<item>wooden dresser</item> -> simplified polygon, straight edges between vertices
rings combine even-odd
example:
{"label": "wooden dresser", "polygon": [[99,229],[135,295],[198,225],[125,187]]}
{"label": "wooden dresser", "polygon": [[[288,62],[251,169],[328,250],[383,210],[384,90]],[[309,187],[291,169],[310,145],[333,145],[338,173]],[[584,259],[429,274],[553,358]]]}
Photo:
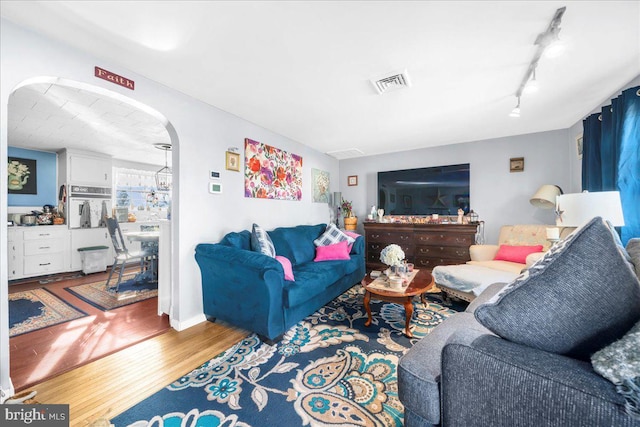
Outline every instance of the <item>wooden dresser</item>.
{"label": "wooden dresser", "polygon": [[368,270],[387,268],[380,260],[380,252],[388,245],[394,243],[402,247],[407,260],[415,264],[416,268],[425,268],[429,270],[438,265],[462,264],[470,260],[469,251],[469,246],[475,243],[475,237],[477,230],[477,224],[464,225],[454,224],[413,224],[364,222],[366,245],[366,265]]}

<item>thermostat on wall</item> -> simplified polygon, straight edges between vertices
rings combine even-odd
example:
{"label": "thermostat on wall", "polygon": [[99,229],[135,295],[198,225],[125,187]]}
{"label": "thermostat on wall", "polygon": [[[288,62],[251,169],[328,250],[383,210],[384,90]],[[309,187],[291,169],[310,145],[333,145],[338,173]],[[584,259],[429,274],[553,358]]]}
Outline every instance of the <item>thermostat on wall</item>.
{"label": "thermostat on wall", "polygon": [[209,185],[209,192],[212,194],[221,194],[222,192],[222,184],[218,182],[210,182]]}

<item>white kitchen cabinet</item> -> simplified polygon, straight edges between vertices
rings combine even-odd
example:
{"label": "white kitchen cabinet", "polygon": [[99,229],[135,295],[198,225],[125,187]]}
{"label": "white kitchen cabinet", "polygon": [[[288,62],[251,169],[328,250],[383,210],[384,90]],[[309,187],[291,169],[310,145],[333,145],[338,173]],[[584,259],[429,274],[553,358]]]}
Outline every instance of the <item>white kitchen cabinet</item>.
{"label": "white kitchen cabinet", "polygon": [[27,277],[31,277],[68,271],[69,231],[65,226],[35,226],[31,227],[13,227],[8,229],[8,279],[12,280]]}
{"label": "white kitchen cabinet", "polygon": [[9,227],[8,232],[8,280],[13,280],[23,276],[23,243],[22,232],[16,227]]}
{"label": "white kitchen cabinet", "polygon": [[112,187],[112,158],[98,153],[85,152],[76,150],[64,149],[59,154],[59,182],[63,182],[71,185],[79,185],[103,187]]}
{"label": "white kitchen cabinet", "polygon": [[74,229],[70,230],[71,234],[71,246],[70,250],[71,262],[71,271],[82,270],[82,261],[81,252],[78,251],[79,248],[101,246],[105,246],[109,249],[106,255],[107,259],[107,265],[111,265],[113,262],[113,253],[111,239],[107,228],[89,228],[85,229]]}

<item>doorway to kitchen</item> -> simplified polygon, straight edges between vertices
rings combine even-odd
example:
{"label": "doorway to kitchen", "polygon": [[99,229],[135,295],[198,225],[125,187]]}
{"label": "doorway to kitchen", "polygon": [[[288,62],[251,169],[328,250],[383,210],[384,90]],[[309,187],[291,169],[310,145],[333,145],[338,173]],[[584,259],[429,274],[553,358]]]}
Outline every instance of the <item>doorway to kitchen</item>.
{"label": "doorway to kitchen", "polygon": [[[110,192],[110,205],[116,206],[113,168],[143,170],[147,174],[166,166],[166,155],[153,147],[157,144],[176,146],[177,135],[166,118],[155,110],[132,99],[108,90],[83,83],[56,78],[34,78],[18,86],[9,98],[8,111],[8,148],[27,152],[54,153],[57,158],[55,175],[38,174],[41,182],[55,180],[57,190],[51,205],[57,209],[53,217],[60,218],[56,224],[46,223],[47,230],[55,230],[54,239],[41,245],[24,240],[32,229],[44,230],[45,223],[32,227],[17,225],[10,230],[9,266],[12,271],[9,293],[38,288],[42,288],[79,308],[87,316],[10,338],[11,377],[16,376],[15,388],[19,390],[29,385],[168,330],[169,324],[168,314],[171,300],[171,253],[172,240],[170,210],[171,189],[164,188],[162,208],[150,213],[157,195],[151,194],[150,212],[138,212],[138,216],[146,221],[131,222],[129,214],[124,224],[135,229],[149,225],[146,220],[151,219],[162,231],[160,246],[165,248],[158,257],[165,275],[158,280],[157,297],[129,305],[101,310],[68,289],[106,281],[106,272],[85,272],[85,261],[78,249],[105,247],[112,252],[111,238],[99,221],[77,222],[76,214],[83,218],[81,204],[70,204],[72,156],[89,158],[93,163],[85,164],[80,170],[85,181],[76,183]],[[29,212],[40,207],[19,194],[8,198],[7,212],[11,218],[20,218],[21,211]],[[105,182],[91,183],[97,169]],[[25,267],[35,262],[42,267],[34,273]],[[116,216],[115,210],[107,208],[107,216]],[[107,257],[109,266],[114,260],[110,253]],[[36,165],[33,172],[40,172]]]}

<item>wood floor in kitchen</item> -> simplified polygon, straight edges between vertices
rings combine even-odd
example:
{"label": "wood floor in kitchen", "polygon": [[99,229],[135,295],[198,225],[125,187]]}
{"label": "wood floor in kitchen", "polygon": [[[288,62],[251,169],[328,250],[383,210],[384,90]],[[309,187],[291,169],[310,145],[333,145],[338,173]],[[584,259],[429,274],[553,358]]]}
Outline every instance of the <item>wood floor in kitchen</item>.
{"label": "wood floor in kitchen", "polygon": [[170,330],[168,316],[157,316],[157,297],[108,311],[99,310],[64,289],[66,287],[107,280],[107,273],[96,273],[87,275],[66,273],[62,275],[10,282],[9,293],[43,287],[89,315],[85,317],[14,337],[10,338],[10,373],[14,388],[18,392],[44,380],[49,379],[150,338],[164,333]]}

